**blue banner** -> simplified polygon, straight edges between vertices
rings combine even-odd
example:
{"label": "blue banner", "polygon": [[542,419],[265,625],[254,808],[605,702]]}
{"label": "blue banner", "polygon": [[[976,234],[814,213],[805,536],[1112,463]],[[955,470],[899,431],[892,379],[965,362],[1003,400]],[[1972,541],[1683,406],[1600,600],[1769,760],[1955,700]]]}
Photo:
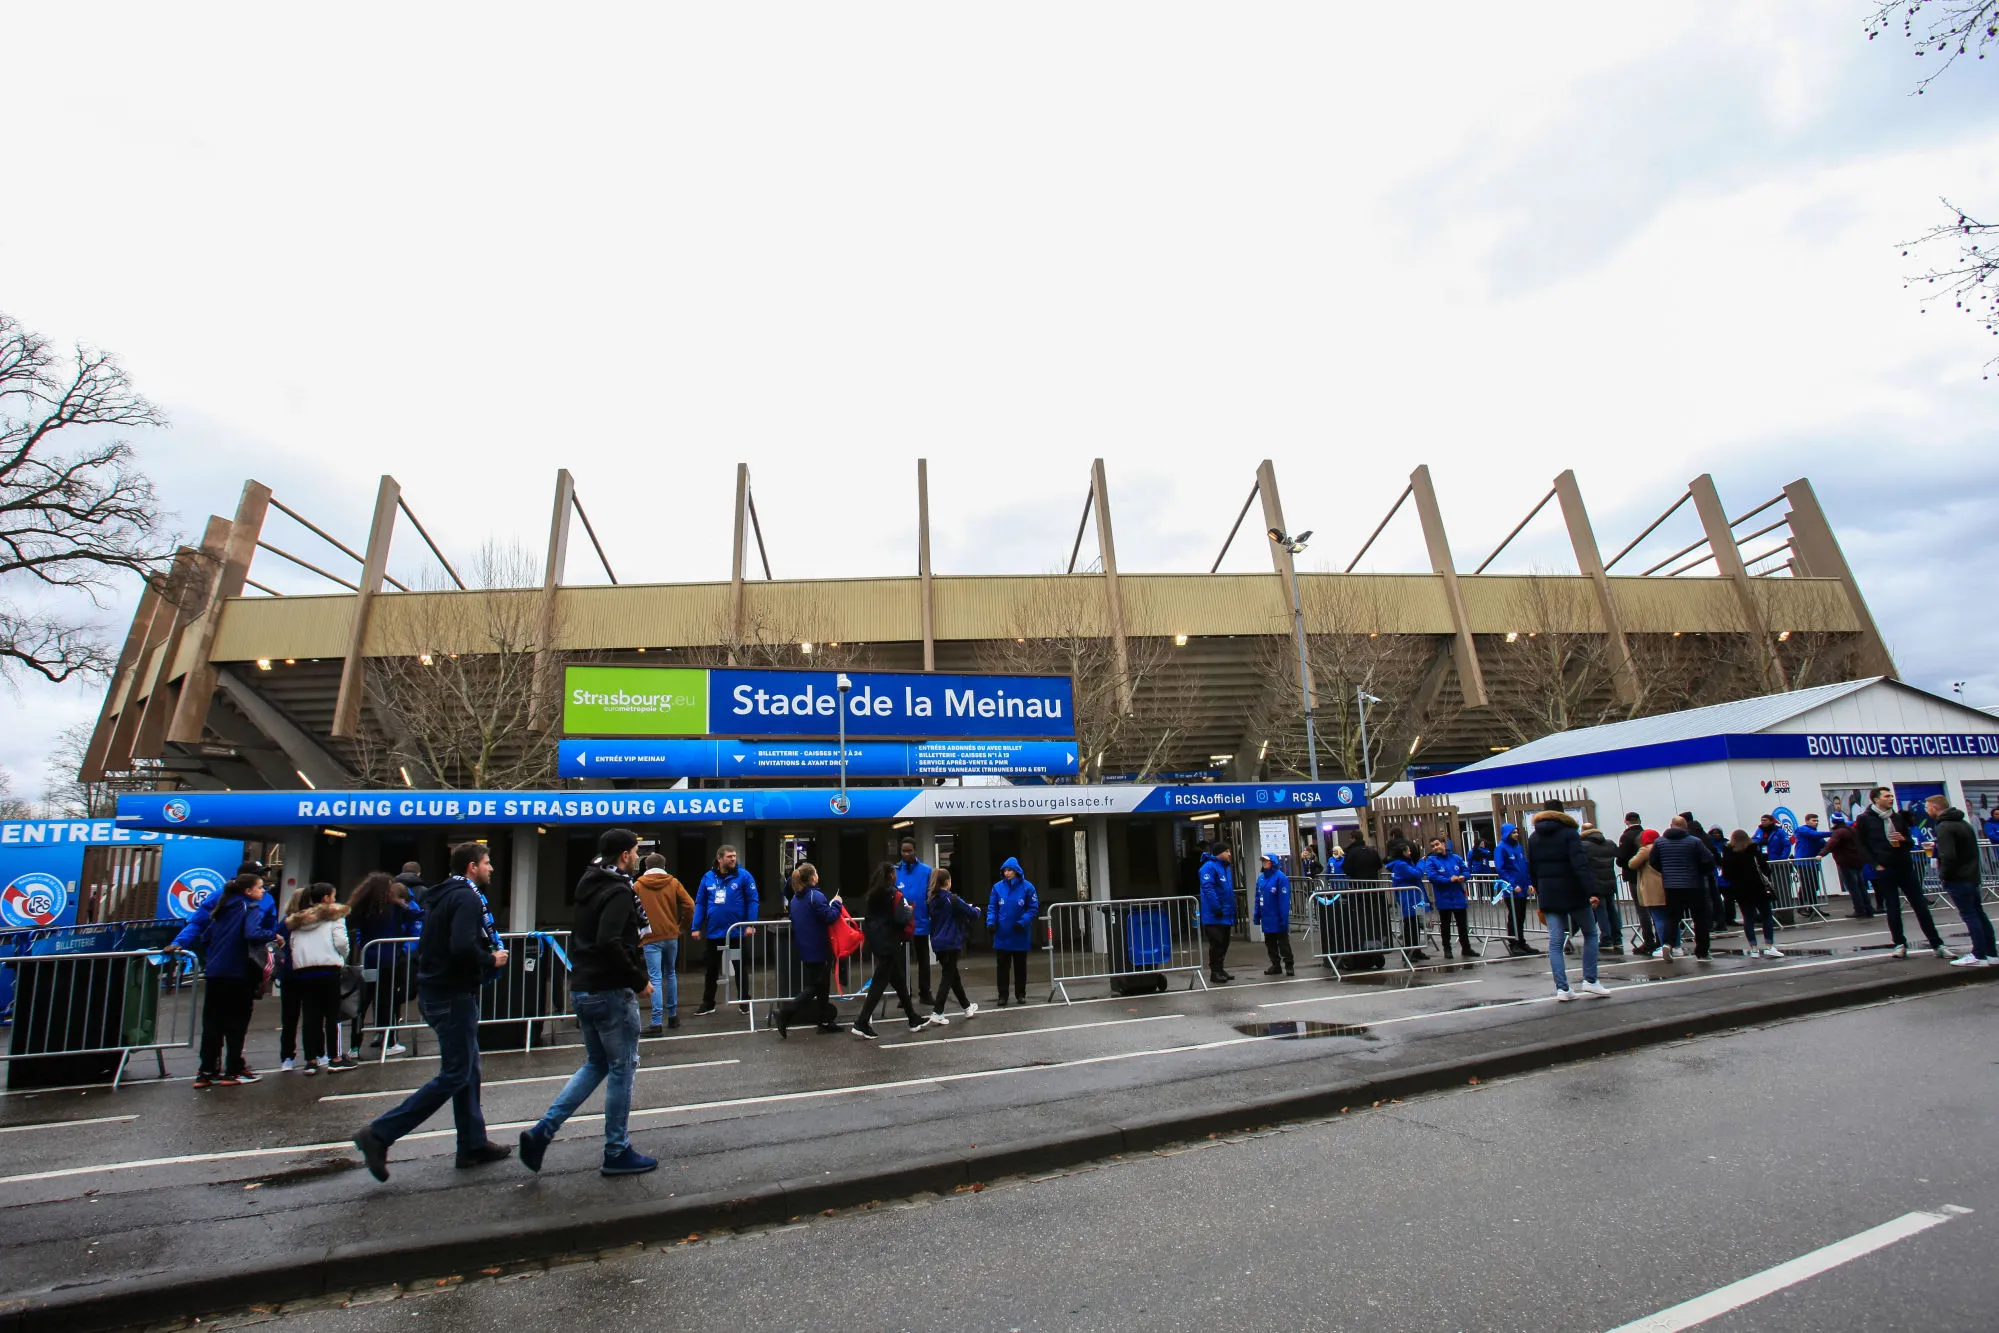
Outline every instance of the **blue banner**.
{"label": "blue banner", "polygon": [[[1068,677],[849,672],[851,687],[846,700],[846,732],[849,736],[915,738],[1010,737],[1060,738],[1074,736],[1073,689]],[[839,733],[837,671],[709,669],[708,726],[711,732],[748,737],[833,737]]]}
{"label": "blue banner", "polygon": [[[559,743],[558,770],[561,777],[637,778],[642,777],[835,777],[840,771],[841,750],[837,743],[810,741],[675,740],[610,739],[606,740],[565,740]],[[1002,775],[1007,776],[1070,776],[1078,771],[1078,748],[1071,742],[1006,740],[917,741],[850,741],[846,748],[846,771],[850,777]]]}
{"label": "blue banner", "polygon": [[1257,814],[1359,807],[1366,802],[1360,782],[1258,784],[959,786],[908,788],[850,788],[845,809],[835,788],[583,791],[342,791],[145,793],[120,796],[117,823],[121,829],[267,829],[302,826],[487,826],[535,823],[598,825],[722,820],[739,821],[932,818],[936,819],[1150,813],[1213,813]]}

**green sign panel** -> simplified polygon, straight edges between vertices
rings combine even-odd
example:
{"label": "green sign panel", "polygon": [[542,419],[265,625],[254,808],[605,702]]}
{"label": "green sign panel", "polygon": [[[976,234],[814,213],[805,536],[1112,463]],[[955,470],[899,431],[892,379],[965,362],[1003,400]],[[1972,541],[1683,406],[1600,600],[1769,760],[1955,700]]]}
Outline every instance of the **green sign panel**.
{"label": "green sign panel", "polygon": [[566,669],[562,729],[568,735],[657,736],[702,736],[709,733],[708,672],[705,668],[667,668],[608,666],[572,666]]}

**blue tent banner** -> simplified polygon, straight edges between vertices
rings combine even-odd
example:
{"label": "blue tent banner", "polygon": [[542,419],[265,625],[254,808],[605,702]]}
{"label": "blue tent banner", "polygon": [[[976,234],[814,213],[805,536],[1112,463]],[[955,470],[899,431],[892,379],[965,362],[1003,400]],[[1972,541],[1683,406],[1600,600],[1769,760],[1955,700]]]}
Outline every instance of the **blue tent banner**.
{"label": "blue tent banner", "polygon": [[835,810],[839,794],[832,788],[582,791],[358,791],[142,793],[120,796],[117,826],[130,830],[259,829],[307,826],[472,826],[535,823],[580,824],[798,820],[863,820],[995,818],[1105,814],[1202,813],[1272,814],[1358,807],[1366,802],[1362,784],[1348,781],[1312,783],[981,787],[849,788],[847,810]]}

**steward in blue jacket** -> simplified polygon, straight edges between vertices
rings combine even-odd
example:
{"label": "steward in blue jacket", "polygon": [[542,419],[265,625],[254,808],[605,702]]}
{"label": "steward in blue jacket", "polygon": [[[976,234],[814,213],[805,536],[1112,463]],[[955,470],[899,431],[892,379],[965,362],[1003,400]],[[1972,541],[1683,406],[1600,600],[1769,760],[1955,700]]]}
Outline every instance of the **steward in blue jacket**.
{"label": "steward in blue jacket", "polygon": [[1459,911],[1467,909],[1466,882],[1471,871],[1464,859],[1454,853],[1437,850],[1438,845],[1434,840],[1432,853],[1417,864],[1430,887],[1435,905],[1439,911]]}
{"label": "steward in blue jacket", "polygon": [[1295,975],[1295,963],[1290,941],[1292,892],[1290,881],[1270,855],[1261,857],[1260,869],[1255,888],[1255,906],[1258,926],[1263,932],[1269,963],[1264,975]]}
{"label": "steward in blue jacket", "polygon": [[1510,897],[1525,898],[1530,890],[1527,855],[1517,826],[1509,822],[1501,827],[1501,839],[1495,851],[1495,898]]}
{"label": "steward in blue jacket", "polygon": [[1410,850],[1404,846],[1396,852],[1386,866],[1403,921],[1403,945],[1411,961],[1425,961],[1428,956],[1419,946],[1423,912],[1429,903],[1423,872],[1410,857]]}
{"label": "steward in blue jacket", "polygon": [[1791,855],[1795,860],[1818,860],[1824,853],[1830,835],[1811,824],[1800,825],[1793,833]]}
{"label": "steward in blue jacket", "polygon": [[933,869],[918,859],[914,842],[906,838],[900,845],[900,858],[895,865],[894,882],[913,912],[912,938],[910,952],[916,965],[919,1001],[926,1004],[932,1001],[930,923],[928,903]]}
{"label": "steward in blue jacket", "polygon": [[1204,926],[1234,926],[1236,903],[1231,865],[1232,852],[1224,846],[1219,853],[1204,852],[1199,871],[1200,923]]}
{"label": "steward in blue jacket", "polygon": [[1766,813],[1760,820],[1758,829],[1752,835],[1752,841],[1758,846],[1766,861],[1789,859],[1792,854],[1792,839],[1772,815]]}
{"label": "steward in blue jacket", "polygon": [[1009,978],[1020,1003],[1026,1003],[1027,952],[1032,946],[1032,924],[1038,912],[1038,900],[1035,888],[1026,878],[1017,860],[1010,857],[1002,864],[1001,878],[992,886],[986,906],[985,918],[997,957],[998,1005],[1004,1008],[1009,1002]]}
{"label": "steward in blue jacket", "polygon": [[[738,864],[736,848],[724,844],[718,851],[715,866],[704,875],[694,896],[695,904],[691,936],[706,940],[703,999],[696,1016],[713,1013],[722,964],[726,958],[729,930],[736,925],[755,922],[759,916],[759,896],[755,879]],[[746,976],[739,961],[734,968],[741,1004],[747,1002]]]}

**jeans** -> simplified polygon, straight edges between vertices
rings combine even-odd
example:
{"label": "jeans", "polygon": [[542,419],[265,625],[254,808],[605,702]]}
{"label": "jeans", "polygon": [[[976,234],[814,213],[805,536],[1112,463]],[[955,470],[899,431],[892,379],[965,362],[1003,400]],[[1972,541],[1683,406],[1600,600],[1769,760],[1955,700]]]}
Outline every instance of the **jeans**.
{"label": "jeans", "polygon": [[666,1016],[677,1016],[677,963],[679,951],[679,939],[674,939],[645,944],[642,949],[652,987],[651,1008],[651,1026],[661,1026],[663,1005]]}
{"label": "jeans", "polygon": [[1672,940],[1677,939],[1677,923],[1668,908],[1660,907],[1644,908],[1650,928],[1652,948],[1646,952],[1656,952],[1660,948],[1668,946]]}
{"label": "jeans", "polygon": [[630,988],[595,992],[571,991],[572,1007],[577,1017],[586,1053],[585,1061],[531,1131],[543,1140],[551,1139],[563,1123],[582,1106],[600,1083],[605,1083],[604,1150],[608,1159],[630,1146],[627,1129],[634,1078],[638,1063],[639,1009],[636,995]]}
{"label": "jeans", "polygon": [[1749,949],[1756,949],[1757,926],[1760,920],[1767,944],[1771,947],[1775,946],[1776,921],[1771,901],[1766,898],[1759,903],[1740,902],[1742,919]]}
{"label": "jeans", "polygon": [[[210,976],[205,981],[199,1072],[215,1076],[240,1074],[246,1067],[242,1052],[254,1006],[257,982],[249,979]],[[226,1052],[226,1064],[221,1063]]]}
{"label": "jeans", "polygon": [[1545,912],[1548,931],[1550,964],[1555,986],[1560,992],[1569,990],[1564,954],[1564,943],[1570,928],[1581,930],[1583,938],[1582,960],[1584,982],[1597,982],[1599,951],[1599,938],[1596,915],[1591,908],[1573,913]]}
{"label": "jeans", "polygon": [[1942,941],[1929,909],[1927,899],[1912,861],[1906,856],[1889,862],[1885,868],[1877,870],[1875,886],[1888,919],[1892,942],[1899,947],[1907,944],[1900,908],[1900,896],[1906,894],[1911,911],[1915,916],[1930,947],[1941,947]]}
{"label": "jeans", "polygon": [[1842,886],[1850,898],[1855,916],[1868,917],[1875,915],[1867,883],[1860,866],[1839,866],[1838,870]]}
{"label": "jeans", "polygon": [[1971,948],[1974,956],[1983,959],[1999,958],[1999,948],[1995,948],[1995,935],[1994,926],[1983,906],[1980,883],[1972,882],[1946,883],[1944,887],[1963,919],[1971,936]]}
{"label": "jeans", "polygon": [[777,1007],[774,1018],[778,1026],[788,1026],[801,1016],[823,1029],[831,1029],[837,1023],[837,1010],[830,998],[832,962],[800,961],[801,985],[795,998]]}
{"label": "jeans", "polygon": [[370,1128],[384,1144],[392,1143],[417,1127],[448,1101],[452,1103],[459,1152],[475,1151],[488,1141],[480,1100],[479,991],[418,994],[419,1013],[437,1037],[440,1061],[437,1073],[402,1104],[378,1117]]}
{"label": "jeans", "polygon": [[970,1005],[958,969],[958,962],[961,950],[938,950],[937,955],[940,969],[935,997],[935,1011],[941,1014],[949,1000],[955,995],[962,1010],[969,1009]]}
{"label": "jeans", "polygon": [[1619,909],[1616,898],[1610,894],[1599,898],[1599,906],[1594,910],[1600,938],[1600,946],[1604,948],[1616,947],[1621,949],[1624,944],[1624,933]]}
{"label": "jeans", "polygon": [[1626,883],[1631,893],[1641,938],[1642,951],[1648,953],[1654,952],[1659,946],[1657,923],[1659,916],[1658,910],[1645,907],[1637,902],[1637,889],[1634,881],[1627,879]]}

